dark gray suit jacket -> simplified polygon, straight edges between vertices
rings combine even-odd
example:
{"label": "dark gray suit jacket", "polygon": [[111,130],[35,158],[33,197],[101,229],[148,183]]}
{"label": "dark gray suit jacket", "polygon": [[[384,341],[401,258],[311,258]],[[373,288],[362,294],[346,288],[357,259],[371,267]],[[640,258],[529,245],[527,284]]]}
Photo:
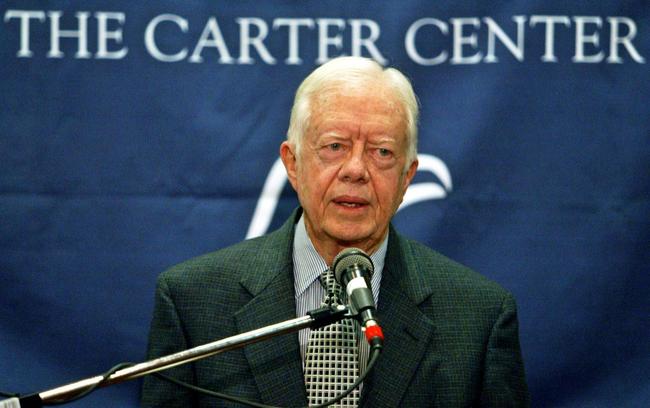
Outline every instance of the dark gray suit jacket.
{"label": "dark gray suit jacket", "polygon": [[[528,395],[519,343],[515,302],[510,294],[493,282],[425,247],[401,236],[391,226],[378,306],[378,315],[385,334],[385,347],[374,369],[364,383],[361,405],[367,407],[463,407],[476,406],[495,407],[528,406]],[[164,272],[159,278],[149,342],[148,358],[168,354],[295,317],[292,254],[294,227],[300,214],[298,210],[280,229],[266,236],[242,242],[234,246],[187,261]],[[209,389],[274,405],[295,407],[307,405],[297,333],[275,338],[169,370],[168,374]],[[142,403],[145,407],[240,406],[208,397],[199,396],[150,375],[144,381]]]}

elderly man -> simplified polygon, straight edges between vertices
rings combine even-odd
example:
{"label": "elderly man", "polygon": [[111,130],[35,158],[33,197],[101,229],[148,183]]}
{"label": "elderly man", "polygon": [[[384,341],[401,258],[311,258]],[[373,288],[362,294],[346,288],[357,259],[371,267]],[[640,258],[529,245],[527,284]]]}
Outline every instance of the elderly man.
{"label": "elderly man", "polygon": [[[398,234],[389,223],[417,169],[417,102],[409,81],[395,69],[385,69],[369,59],[346,57],[329,61],[306,78],[296,93],[287,140],[281,145],[280,154],[301,205],[278,231],[180,264],[160,275],[150,336],[149,357],[164,355],[305,314],[320,305],[324,290],[319,277],[343,248],[358,247],[370,255],[375,266],[372,288],[386,340],[383,353],[364,382],[359,401],[351,403],[369,407],[407,407],[528,406],[528,396],[520,352],[515,304],[512,296],[496,284],[433,251]],[[208,389],[272,405],[305,407],[312,399],[305,385],[306,356],[309,340],[308,330],[296,335],[282,336],[170,370],[169,375]],[[144,382],[142,405],[159,407],[220,406],[227,403],[194,393],[153,376]],[[361,359],[367,358],[367,351],[361,347]]]}

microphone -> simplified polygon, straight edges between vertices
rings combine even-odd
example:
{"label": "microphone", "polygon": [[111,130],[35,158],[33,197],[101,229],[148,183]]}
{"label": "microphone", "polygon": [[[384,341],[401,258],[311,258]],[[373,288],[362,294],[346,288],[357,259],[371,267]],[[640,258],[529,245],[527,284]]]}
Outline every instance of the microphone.
{"label": "microphone", "polygon": [[371,289],[370,277],[374,271],[374,266],[369,256],[363,251],[357,248],[346,248],[337,255],[334,259],[332,267],[336,281],[344,287],[348,296],[348,302],[353,312],[356,312],[362,328],[368,342],[372,345],[376,345],[381,346],[384,338],[376,317],[376,309]]}

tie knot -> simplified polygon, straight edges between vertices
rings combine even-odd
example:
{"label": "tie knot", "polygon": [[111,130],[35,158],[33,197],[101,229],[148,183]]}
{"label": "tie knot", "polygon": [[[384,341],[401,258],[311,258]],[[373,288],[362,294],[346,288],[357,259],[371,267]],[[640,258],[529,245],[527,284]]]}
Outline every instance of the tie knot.
{"label": "tie knot", "polygon": [[329,268],[321,273],[320,280],[325,292],[324,297],[323,303],[327,305],[340,305],[344,303],[344,298],[345,294],[342,289],[341,285],[335,280],[334,272]]}

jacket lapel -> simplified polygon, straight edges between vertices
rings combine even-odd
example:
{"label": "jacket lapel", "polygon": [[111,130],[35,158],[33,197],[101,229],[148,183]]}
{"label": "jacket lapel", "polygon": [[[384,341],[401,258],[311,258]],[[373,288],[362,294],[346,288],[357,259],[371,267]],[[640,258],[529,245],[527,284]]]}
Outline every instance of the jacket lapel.
{"label": "jacket lapel", "polygon": [[[256,329],[296,317],[294,293],[292,255],[293,228],[296,212],[281,229],[272,234],[267,241],[268,245],[261,248],[254,256],[240,282],[253,298],[234,315],[239,332],[243,332]],[[262,399],[266,404],[300,406],[307,405],[297,333],[293,333],[276,337],[247,346],[244,351]]]}
{"label": "jacket lapel", "polygon": [[417,269],[417,263],[410,256],[406,243],[391,229],[385,266],[382,277],[378,310],[378,316],[385,335],[385,345],[373,371],[364,383],[362,405],[368,407],[398,407],[416,371],[434,331],[434,326],[430,319],[419,310],[418,305],[431,295],[432,290],[428,287],[426,282],[418,282],[421,275]]}

